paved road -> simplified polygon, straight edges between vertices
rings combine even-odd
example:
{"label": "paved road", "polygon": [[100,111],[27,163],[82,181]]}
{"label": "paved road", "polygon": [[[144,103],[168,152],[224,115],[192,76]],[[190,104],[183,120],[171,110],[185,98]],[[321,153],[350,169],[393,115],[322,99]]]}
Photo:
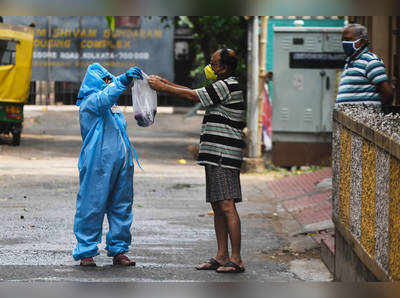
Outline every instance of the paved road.
{"label": "paved road", "polygon": [[[307,279],[295,273],[290,263],[266,257],[265,251],[277,251],[287,244],[286,238],[277,231],[270,217],[276,210],[276,206],[268,197],[265,180],[269,178],[262,175],[242,175],[244,202],[238,205],[242,219],[243,241],[243,257],[248,270],[242,275],[223,275],[212,272],[199,272],[193,269],[199,262],[215,254],[215,241],[212,216],[208,215],[210,208],[205,202],[205,183],[203,167],[196,165],[186,146],[197,144],[201,115],[184,120],[182,115],[160,114],[155,125],[149,128],[141,128],[136,125],[131,114],[127,114],[129,134],[143,162],[144,171],[135,169],[134,183],[135,193],[133,234],[134,241],[130,255],[138,262],[135,268],[111,267],[112,260],[106,256],[103,241],[100,256],[96,257],[98,268],[80,268],[71,256],[75,241],[72,229],[78,181],[77,159],[79,155],[81,143],[77,112],[32,111],[26,114],[25,126],[20,147],[13,147],[6,144],[7,140],[3,140],[0,147],[0,281],[210,281],[292,281]],[[179,163],[178,159],[186,159],[186,164]],[[103,235],[108,231],[105,221]]]}

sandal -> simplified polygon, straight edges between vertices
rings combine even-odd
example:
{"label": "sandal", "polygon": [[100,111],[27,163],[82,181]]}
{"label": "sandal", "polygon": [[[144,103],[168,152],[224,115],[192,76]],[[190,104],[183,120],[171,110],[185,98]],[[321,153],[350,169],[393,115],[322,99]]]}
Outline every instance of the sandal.
{"label": "sandal", "polygon": [[229,262],[225,264],[221,267],[227,268],[232,267],[230,268],[234,268],[234,270],[216,270],[217,273],[243,273],[245,270],[245,268],[238,265],[232,262]]}
{"label": "sandal", "polygon": [[86,257],[82,259],[81,258],[80,266],[87,267],[96,267],[96,263],[94,261],[93,257]]}
{"label": "sandal", "polygon": [[135,262],[131,260],[124,254],[120,253],[113,257],[113,265],[130,266],[135,266],[136,264]]}
{"label": "sandal", "polygon": [[[212,258],[210,258],[210,259],[195,267],[198,270],[215,270],[222,266],[216,259]],[[202,267],[199,266],[205,263],[206,263],[210,264],[210,266]]]}

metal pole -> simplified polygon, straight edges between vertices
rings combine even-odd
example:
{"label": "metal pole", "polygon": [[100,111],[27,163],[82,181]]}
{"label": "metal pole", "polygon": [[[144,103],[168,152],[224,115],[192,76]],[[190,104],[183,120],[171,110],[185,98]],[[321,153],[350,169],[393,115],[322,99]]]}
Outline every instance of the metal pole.
{"label": "metal pole", "polygon": [[247,144],[248,151],[247,152],[247,157],[250,157],[250,129],[251,109],[252,87],[252,57],[251,53],[252,47],[252,35],[253,21],[251,17],[249,17],[249,20],[247,24],[247,92],[246,96],[247,100],[247,121],[248,127]]}
{"label": "metal pole", "polygon": [[51,16],[48,16],[48,47],[47,66],[47,76],[46,89],[45,87],[46,92],[45,101],[45,105],[48,105],[50,100],[50,53],[51,47],[50,42],[52,34],[51,29]]}
{"label": "metal pole", "polygon": [[257,157],[261,157],[261,151],[262,129],[262,116],[264,101],[264,88],[266,73],[266,57],[267,35],[268,16],[262,16],[261,19],[261,27],[259,41],[259,62],[258,91],[258,124],[257,137]]}
{"label": "metal pole", "polygon": [[248,146],[249,150],[248,153],[250,158],[255,158],[259,157],[257,145],[258,143],[258,77],[258,57],[259,53],[258,38],[258,16],[254,16],[252,20],[251,29],[252,33],[251,40],[251,50],[250,54],[251,58],[251,67],[249,79],[250,83],[250,90],[248,100],[248,109],[247,113],[248,125],[248,129],[249,141]]}

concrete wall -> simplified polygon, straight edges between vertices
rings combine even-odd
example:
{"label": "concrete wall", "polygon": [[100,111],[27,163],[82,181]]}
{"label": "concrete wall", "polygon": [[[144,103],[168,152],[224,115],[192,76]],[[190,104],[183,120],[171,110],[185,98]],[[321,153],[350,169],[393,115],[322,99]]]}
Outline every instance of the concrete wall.
{"label": "concrete wall", "polygon": [[349,281],[364,280],[400,280],[400,142],[395,141],[388,136],[354,120],[340,111],[334,111],[332,148],[333,186],[333,218],[336,228],[335,267],[335,276],[337,280]]}

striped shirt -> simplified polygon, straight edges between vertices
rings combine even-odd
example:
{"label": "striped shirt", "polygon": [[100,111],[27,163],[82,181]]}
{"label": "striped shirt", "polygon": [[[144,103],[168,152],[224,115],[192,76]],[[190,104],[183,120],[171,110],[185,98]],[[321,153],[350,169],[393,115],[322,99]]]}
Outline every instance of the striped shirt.
{"label": "striped shirt", "polygon": [[352,60],[348,59],[346,62],[339,86],[336,101],[337,104],[347,103],[352,104],[363,103],[380,104],[381,95],[380,94],[376,87],[379,84],[388,80],[383,61],[366,47],[356,58]]}
{"label": "striped shirt", "polygon": [[218,81],[203,88],[195,89],[202,105],[206,108],[201,130],[199,154],[198,159],[198,163],[202,165],[208,164],[227,168],[240,169],[241,167],[243,152],[245,146],[244,135],[242,131],[245,126],[245,104],[242,91],[236,78],[230,76],[230,78]]}

